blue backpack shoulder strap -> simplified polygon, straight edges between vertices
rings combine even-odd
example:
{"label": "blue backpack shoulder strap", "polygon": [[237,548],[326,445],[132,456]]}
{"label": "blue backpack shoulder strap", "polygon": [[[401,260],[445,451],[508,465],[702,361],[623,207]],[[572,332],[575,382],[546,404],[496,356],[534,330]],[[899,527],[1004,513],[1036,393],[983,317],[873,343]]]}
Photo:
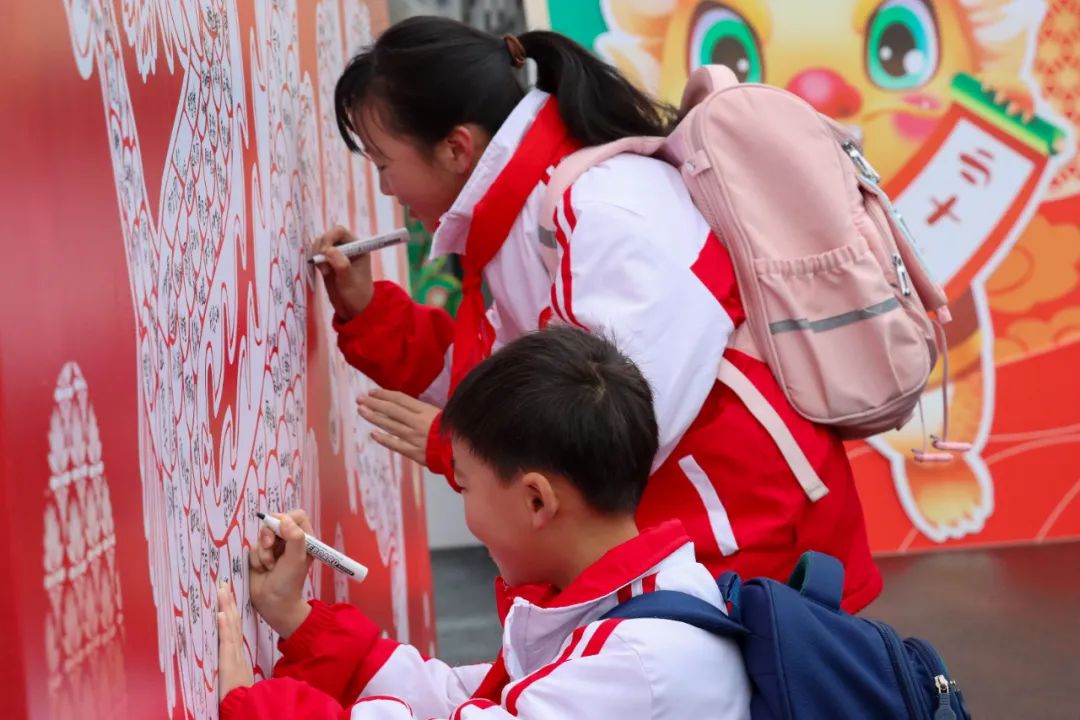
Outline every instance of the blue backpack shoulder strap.
{"label": "blue backpack shoulder strap", "polygon": [[722,637],[742,638],[748,634],[748,630],[741,624],[732,619],[718,608],[701,599],[679,591],[658,590],[633,597],[617,606],[604,615],[601,619],[619,618],[623,619],[646,618],[671,620],[685,623]]}

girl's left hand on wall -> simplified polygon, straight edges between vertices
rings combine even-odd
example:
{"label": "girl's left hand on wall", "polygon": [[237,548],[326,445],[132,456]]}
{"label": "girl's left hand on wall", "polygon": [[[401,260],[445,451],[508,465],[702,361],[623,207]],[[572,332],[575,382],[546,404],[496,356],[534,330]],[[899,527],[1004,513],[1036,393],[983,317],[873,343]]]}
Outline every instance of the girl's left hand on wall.
{"label": "girl's left hand on wall", "polygon": [[378,389],[357,398],[358,411],[363,418],[385,432],[373,432],[372,437],[377,443],[426,466],[426,450],[431,426],[440,411],[438,407],[426,403],[400,392]]}

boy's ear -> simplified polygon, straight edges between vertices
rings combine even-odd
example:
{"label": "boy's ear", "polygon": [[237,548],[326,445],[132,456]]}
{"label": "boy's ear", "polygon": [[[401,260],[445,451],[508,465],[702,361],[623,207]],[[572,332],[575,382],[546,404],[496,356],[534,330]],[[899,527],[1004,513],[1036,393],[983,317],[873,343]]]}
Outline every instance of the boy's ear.
{"label": "boy's ear", "polygon": [[483,131],[476,126],[464,125],[456,125],[438,145],[436,149],[436,157],[440,165],[445,169],[456,174],[465,174],[471,171],[474,163],[482,152],[485,144],[480,136]]}
{"label": "boy's ear", "polygon": [[548,525],[557,516],[559,509],[559,498],[554,485],[546,475],[540,472],[527,472],[522,476],[521,483],[524,493],[524,498],[532,525],[533,529],[538,530]]}

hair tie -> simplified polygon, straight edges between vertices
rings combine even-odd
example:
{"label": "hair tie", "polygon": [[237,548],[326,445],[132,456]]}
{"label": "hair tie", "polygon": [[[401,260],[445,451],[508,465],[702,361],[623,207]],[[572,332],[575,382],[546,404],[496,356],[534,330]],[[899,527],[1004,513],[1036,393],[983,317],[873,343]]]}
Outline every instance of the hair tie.
{"label": "hair tie", "polygon": [[523,67],[527,57],[525,49],[519,38],[512,34],[505,34],[503,37],[508,52],[510,56],[513,67],[517,69]]}

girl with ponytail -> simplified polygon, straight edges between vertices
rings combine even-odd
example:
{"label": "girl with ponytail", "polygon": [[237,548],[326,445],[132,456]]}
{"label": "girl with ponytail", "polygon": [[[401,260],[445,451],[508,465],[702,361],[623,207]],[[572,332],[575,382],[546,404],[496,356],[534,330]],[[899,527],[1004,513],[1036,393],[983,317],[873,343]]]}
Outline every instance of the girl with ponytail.
{"label": "girl with ponytail", "polygon": [[[439,410],[462,377],[496,348],[550,323],[572,325],[611,338],[642,370],[652,388],[659,432],[659,450],[636,517],[641,528],[679,519],[702,562],[714,573],[733,569],[745,576],[787,577],[802,552],[816,549],[839,558],[845,565],[844,607],[854,613],[880,593],[881,579],[871,560],[862,512],[843,445],[831,432],[804,419],[791,408],[766,365],[727,344],[745,316],[732,264],[688,194],[676,168],[654,158],[621,154],[584,172],[555,207],[554,234],[541,230],[539,212],[550,169],[576,150],[630,136],[667,134],[676,112],[642,93],[617,71],[566,37],[542,30],[500,38],[450,20],[420,16],[395,24],[349,62],[335,88],[336,120],[346,147],[369,157],[378,170],[381,191],[395,197],[433,233],[433,255],[459,254],[464,272],[463,297],[457,317],[414,303],[402,287],[372,280],[370,257],[347,258],[333,246],[353,238],[348,230],[336,227],[320,238],[318,250],[329,258],[322,271],[335,311],[339,345],[347,360],[384,388],[358,400],[360,414],[377,426],[376,441],[454,479],[448,441],[439,430]],[[730,390],[716,381],[717,366],[726,355],[777,410],[830,492],[811,504],[770,436]],[[525,61],[536,62],[536,87],[522,87]]]}

